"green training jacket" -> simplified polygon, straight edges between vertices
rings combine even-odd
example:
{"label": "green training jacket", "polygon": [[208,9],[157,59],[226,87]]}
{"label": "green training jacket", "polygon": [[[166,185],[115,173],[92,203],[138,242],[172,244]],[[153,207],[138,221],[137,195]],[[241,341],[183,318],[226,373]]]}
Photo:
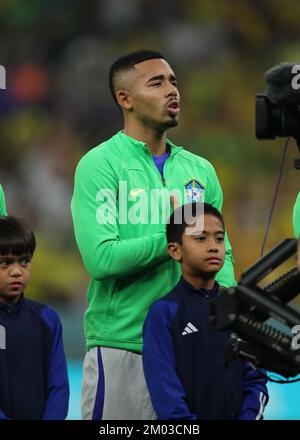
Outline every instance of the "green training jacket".
{"label": "green training jacket", "polygon": [[7,214],[5,201],[5,197],[3,189],[1,185],[0,186],[0,215],[2,215],[6,216]]}
{"label": "green training jacket", "polygon": [[294,234],[296,238],[299,238],[300,236],[300,194],[299,192],[294,206],[293,213],[293,218]]}
{"label": "green training jacket", "polygon": [[[182,196],[181,203],[192,201],[204,201],[213,205],[221,211],[222,207],[222,191],[213,166],[205,159],[167,141],[171,149],[171,153],[164,166],[164,178],[162,178],[145,143],[136,140],[119,131],[115,136],[89,151],[80,161],[76,169],[74,190],[71,207],[76,240],[85,266],[90,276],[88,291],[88,308],[85,314],[84,327],[87,349],[97,345],[125,349],[142,352],[142,327],[150,305],[156,300],[169,292],[177,283],[181,274],[180,265],[168,256],[163,213],[163,203],[152,194],[158,191],[167,191],[179,190],[177,197]],[[226,235],[226,262],[216,278],[222,286],[236,285],[230,244]],[[166,202],[171,207],[169,194]]]}

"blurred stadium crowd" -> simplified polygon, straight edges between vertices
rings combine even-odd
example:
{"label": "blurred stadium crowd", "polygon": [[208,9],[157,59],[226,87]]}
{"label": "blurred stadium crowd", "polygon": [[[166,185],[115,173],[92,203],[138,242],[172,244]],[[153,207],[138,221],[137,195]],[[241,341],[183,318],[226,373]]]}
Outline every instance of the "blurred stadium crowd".
{"label": "blurred stadium crowd", "polygon": [[[0,0],[1,37],[0,42],[0,64],[6,68],[7,88],[0,91],[0,181],[6,193],[8,213],[25,218],[37,233],[38,245],[34,266],[32,288],[28,295],[60,307],[66,323],[66,347],[71,355],[77,356],[82,348],[74,345],[74,334],[81,334],[82,311],[86,302],[85,293],[88,280],[73,238],[70,210],[74,171],[79,158],[89,149],[103,141],[122,128],[121,115],[110,95],[107,76],[110,65],[118,56],[133,50],[148,48],[162,52],[176,71],[182,96],[182,113],[180,125],[169,135],[176,143],[209,159],[217,170],[224,192],[224,212],[235,259],[237,276],[258,257],[273,193],[283,141],[257,142],[254,132],[254,106],[255,94],[264,90],[264,71],[281,61],[300,62],[300,2],[292,0],[286,9],[279,0],[206,1],[94,0]],[[298,154],[293,144],[289,150],[282,187],[267,248],[292,234],[292,207],[299,188],[299,172],[293,171],[292,158]]]}

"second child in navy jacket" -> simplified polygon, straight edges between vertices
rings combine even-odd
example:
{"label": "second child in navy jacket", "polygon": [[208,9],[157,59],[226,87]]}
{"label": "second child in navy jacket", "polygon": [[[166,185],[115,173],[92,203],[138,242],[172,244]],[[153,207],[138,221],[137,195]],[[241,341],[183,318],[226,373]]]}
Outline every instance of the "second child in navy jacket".
{"label": "second child in navy jacket", "polygon": [[[264,408],[268,400],[268,392],[266,386],[266,380],[263,376],[264,371],[254,369],[249,363],[237,358],[228,366],[224,367],[224,354],[230,338],[230,331],[218,331],[210,327],[209,318],[209,303],[219,295],[219,287],[215,280],[215,276],[223,266],[225,258],[225,227],[223,218],[219,211],[211,205],[192,201],[190,204],[181,206],[175,209],[167,225],[167,235],[169,255],[180,264],[183,276],[171,292],[154,303],[150,308],[144,325],[143,362],[145,377],[154,409],[159,419],[168,420],[206,420],[225,419],[258,420],[262,418]],[[198,198],[197,186],[189,196]]]}

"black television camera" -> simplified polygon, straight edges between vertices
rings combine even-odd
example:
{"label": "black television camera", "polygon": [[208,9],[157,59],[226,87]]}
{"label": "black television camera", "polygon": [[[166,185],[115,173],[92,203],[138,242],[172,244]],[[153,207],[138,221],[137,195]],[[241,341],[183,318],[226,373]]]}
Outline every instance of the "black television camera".
{"label": "black television camera", "polygon": [[278,136],[281,137],[293,136],[297,141],[298,147],[300,147],[300,64],[281,63],[267,71],[265,75],[267,86],[265,93],[256,95],[256,135],[257,139],[273,139]]}
{"label": "black television camera", "polygon": [[[300,291],[300,273],[296,267],[263,288],[257,285],[264,277],[274,270],[296,252],[297,239],[286,239],[242,274],[239,284],[235,287],[222,290],[219,298],[211,302],[211,323],[218,330],[230,329],[234,331],[226,352],[225,361],[229,362],[236,357],[244,358],[257,367],[263,368],[287,377],[292,377],[300,373],[300,314],[294,309],[287,305]],[[284,331],[277,329],[276,322],[284,324]],[[275,321],[273,326],[266,322],[270,317]],[[295,329],[299,331],[295,333]]]}
{"label": "black television camera", "polygon": [[[225,359],[227,363],[236,357],[244,358],[249,361],[255,366],[280,374],[286,377],[292,377],[300,374],[300,313],[287,304],[300,293],[300,273],[297,266],[262,289],[257,283],[274,270],[296,252],[297,239],[286,239],[258,261],[246,271],[242,275],[238,285],[228,289],[223,289],[220,297],[211,303],[211,323],[218,330],[229,329],[233,331],[230,342],[225,353]],[[267,89],[265,93],[256,95],[256,139],[273,139],[277,137],[295,137],[300,151],[300,64],[294,64],[282,63],[266,72]],[[295,167],[300,169],[300,161],[295,159]],[[274,324],[267,322],[272,317]]]}

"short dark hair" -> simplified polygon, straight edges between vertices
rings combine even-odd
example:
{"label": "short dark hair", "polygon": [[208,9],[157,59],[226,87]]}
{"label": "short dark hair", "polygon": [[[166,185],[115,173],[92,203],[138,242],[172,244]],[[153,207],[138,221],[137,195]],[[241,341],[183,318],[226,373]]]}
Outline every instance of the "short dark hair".
{"label": "short dark hair", "polygon": [[24,221],[22,219],[11,216],[0,216],[0,255],[7,255],[11,254],[16,256],[29,255],[33,255],[36,246],[36,242],[34,234]]}
{"label": "short dark hair", "polygon": [[[166,228],[167,242],[172,243],[176,242],[182,245],[182,237],[185,231],[186,227],[190,226],[186,221],[185,212],[190,213],[195,217],[200,208],[200,205],[203,205],[203,211],[204,215],[211,215],[219,219],[225,232],[225,226],[223,218],[221,214],[216,208],[211,205],[207,203],[192,202],[181,206],[175,209],[170,218],[167,224]],[[176,221],[179,217],[180,222]]]}
{"label": "short dark hair", "polygon": [[124,70],[130,69],[135,65],[144,61],[155,59],[165,59],[163,55],[156,51],[148,50],[143,49],[138,51],[132,52],[122,56],[115,61],[111,66],[109,72],[109,86],[114,100],[119,107],[116,96],[114,86],[114,81],[116,74]]}

